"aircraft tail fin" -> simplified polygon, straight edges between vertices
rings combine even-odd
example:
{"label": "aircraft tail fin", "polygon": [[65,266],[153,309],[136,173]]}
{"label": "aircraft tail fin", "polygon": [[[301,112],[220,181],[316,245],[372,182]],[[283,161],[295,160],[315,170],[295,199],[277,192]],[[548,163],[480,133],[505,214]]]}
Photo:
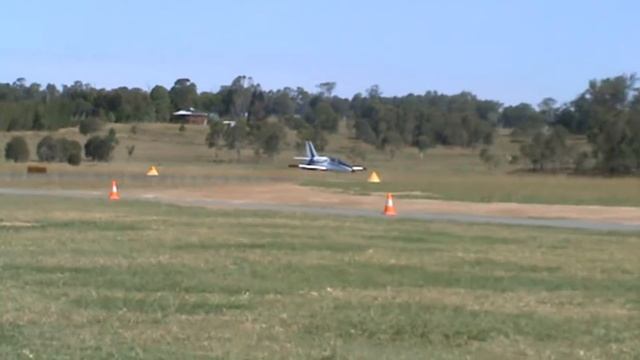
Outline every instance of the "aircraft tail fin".
{"label": "aircraft tail fin", "polygon": [[318,156],[318,155],[311,141],[306,141],[305,143],[306,149],[307,158],[312,159]]}

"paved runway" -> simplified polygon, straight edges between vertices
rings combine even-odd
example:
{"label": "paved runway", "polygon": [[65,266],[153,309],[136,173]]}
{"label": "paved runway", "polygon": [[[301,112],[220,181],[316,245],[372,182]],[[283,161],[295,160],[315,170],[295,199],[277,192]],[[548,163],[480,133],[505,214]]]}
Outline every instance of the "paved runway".
{"label": "paved runway", "polygon": [[[466,223],[476,223],[521,226],[531,226],[588,230],[597,231],[611,231],[640,232],[640,224],[627,224],[586,220],[562,219],[540,219],[500,216],[489,216],[466,214],[433,213],[425,212],[401,212],[396,218],[405,219],[413,219],[429,221],[442,221]],[[310,206],[270,203],[260,203],[242,200],[230,200],[187,198],[171,198],[150,193],[145,195],[136,195],[127,197],[133,200],[152,201],[187,206],[211,207],[215,208],[276,211],[345,216],[373,217],[384,218],[380,211],[347,208]],[[80,198],[106,198],[105,192],[91,191],[41,189],[7,188],[0,188],[0,195],[41,196],[54,196]]]}

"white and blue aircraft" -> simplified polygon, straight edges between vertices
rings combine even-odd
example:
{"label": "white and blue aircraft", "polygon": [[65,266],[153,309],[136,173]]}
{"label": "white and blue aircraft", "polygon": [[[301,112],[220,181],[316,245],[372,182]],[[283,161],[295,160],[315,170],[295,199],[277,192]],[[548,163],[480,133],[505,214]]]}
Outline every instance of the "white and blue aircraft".
{"label": "white and blue aircraft", "polygon": [[[337,158],[318,155],[311,141],[305,141],[306,157],[295,157],[294,159],[304,161],[297,165],[299,169],[307,170],[326,171],[351,172],[364,171],[366,167],[360,166],[356,166],[348,164]],[[296,164],[291,166],[296,167]]]}

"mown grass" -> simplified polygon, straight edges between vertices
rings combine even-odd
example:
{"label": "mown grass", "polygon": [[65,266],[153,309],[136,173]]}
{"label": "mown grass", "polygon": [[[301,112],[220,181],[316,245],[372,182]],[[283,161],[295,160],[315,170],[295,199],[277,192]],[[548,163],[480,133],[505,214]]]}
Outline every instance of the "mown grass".
{"label": "mown grass", "polygon": [[338,359],[365,358],[409,359],[508,358],[637,358],[640,354],[640,266],[637,261],[640,238],[637,234],[585,232],[516,227],[419,222],[410,220],[326,217],[246,211],[216,211],[139,202],[0,196],[0,358],[177,358],[196,359],[295,358]]}

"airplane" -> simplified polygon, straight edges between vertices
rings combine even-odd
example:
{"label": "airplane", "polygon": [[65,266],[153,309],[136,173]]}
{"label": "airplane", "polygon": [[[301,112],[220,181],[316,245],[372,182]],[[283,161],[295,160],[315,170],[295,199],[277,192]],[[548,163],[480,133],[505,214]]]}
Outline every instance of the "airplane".
{"label": "airplane", "polygon": [[290,165],[290,167],[296,167],[305,170],[327,171],[348,172],[364,171],[366,167],[360,166],[356,166],[348,164],[341,160],[340,159],[326,156],[318,155],[311,141],[305,141],[306,157],[293,157],[297,160],[303,160],[302,163],[295,165]]}

